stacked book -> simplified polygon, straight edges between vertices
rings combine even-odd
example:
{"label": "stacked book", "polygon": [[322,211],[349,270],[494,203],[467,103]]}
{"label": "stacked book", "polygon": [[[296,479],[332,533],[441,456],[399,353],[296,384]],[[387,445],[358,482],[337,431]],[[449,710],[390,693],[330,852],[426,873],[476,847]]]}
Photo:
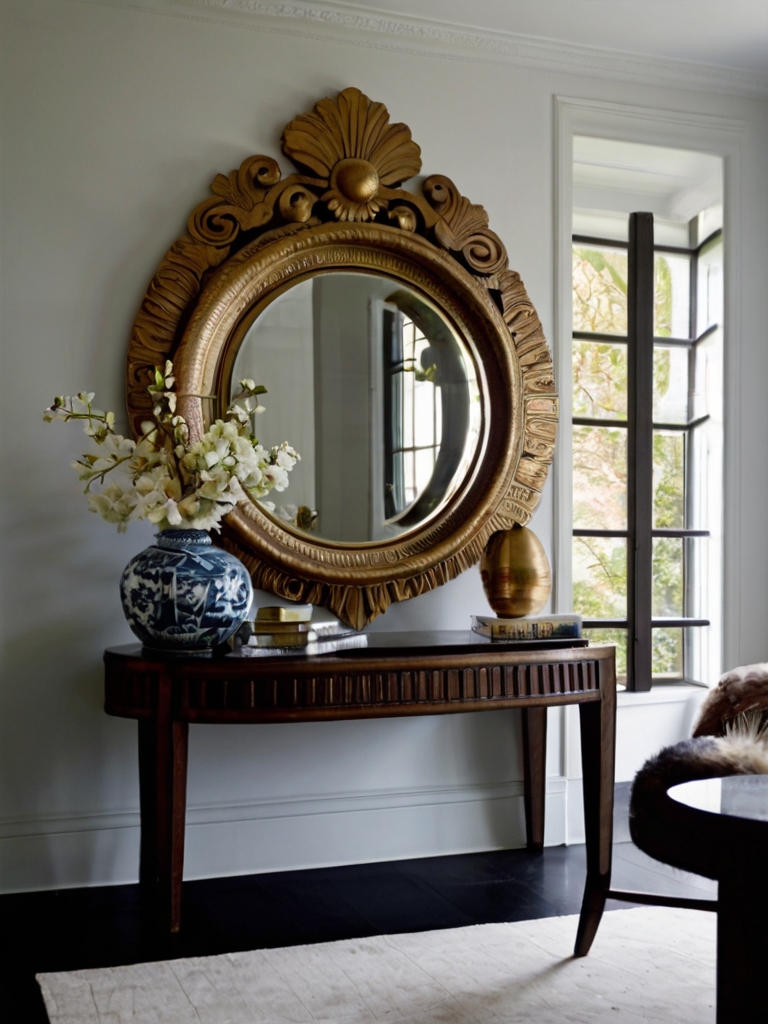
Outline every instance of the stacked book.
{"label": "stacked book", "polygon": [[304,647],[317,636],[312,636],[314,631],[311,624],[313,605],[297,605],[290,607],[272,606],[259,608],[255,619],[251,624],[251,635],[246,642],[250,645],[264,647]]}
{"label": "stacked book", "polygon": [[313,605],[295,605],[286,607],[272,606],[259,608],[255,620],[247,620],[238,632],[233,648],[243,656],[267,656],[291,654],[311,655],[333,653],[340,649],[367,646],[367,637],[363,634],[346,628],[337,621],[312,622]]}
{"label": "stacked book", "polygon": [[574,613],[568,614],[513,618],[480,615],[472,616],[472,631],[492,640],[535,641],[577,639],[581,637],[582,617]]}

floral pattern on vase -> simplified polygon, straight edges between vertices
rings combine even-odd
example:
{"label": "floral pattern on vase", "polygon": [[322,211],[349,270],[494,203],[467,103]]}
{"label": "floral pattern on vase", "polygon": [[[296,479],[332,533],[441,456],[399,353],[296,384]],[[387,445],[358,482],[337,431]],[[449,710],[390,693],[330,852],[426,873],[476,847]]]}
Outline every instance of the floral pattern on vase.
{"label": "floral pattern on vase", "polygon": [[155,543],[134,557],[123,572],[120,583],[121,598],[128,625],[146,647],[189,652],[207,650],[223,643],[233,635],[248,614],[252,597],[251,579],[245,567],[234,555],[213,546],[206,531],[188,529],[170,529],[159,532]]}

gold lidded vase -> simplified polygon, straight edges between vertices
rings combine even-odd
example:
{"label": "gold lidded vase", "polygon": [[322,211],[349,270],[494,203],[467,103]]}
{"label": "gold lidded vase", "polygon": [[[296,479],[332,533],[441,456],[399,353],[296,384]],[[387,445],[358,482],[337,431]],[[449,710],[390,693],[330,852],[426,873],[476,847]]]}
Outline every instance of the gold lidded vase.
{"label": "gold lidded vase", "polygon": [[537,614],[545,605],[550,595],[552,583],[551,569],[543,545],[534,532],[528,528],[517,525],[511,529],[494,533],[488,541],[480,562],[481,579],[490,606],[499,617],[516,618]]}

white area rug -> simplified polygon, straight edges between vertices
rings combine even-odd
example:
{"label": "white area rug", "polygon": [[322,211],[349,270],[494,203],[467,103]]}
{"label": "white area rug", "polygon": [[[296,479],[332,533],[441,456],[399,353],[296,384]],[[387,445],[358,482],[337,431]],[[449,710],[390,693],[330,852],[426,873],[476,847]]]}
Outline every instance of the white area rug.
{"label": "white area rug", "polygon": [[715,914],[658,908],[606,912],[589,957],[577,960],[570,958],[578,918],[565,917],[371,938],[104,969],[38,975],[52,1024],[376,1024],[516,1024],[524,1021],[533,1024],[647,1024],[709,1024],[715,1020]]}

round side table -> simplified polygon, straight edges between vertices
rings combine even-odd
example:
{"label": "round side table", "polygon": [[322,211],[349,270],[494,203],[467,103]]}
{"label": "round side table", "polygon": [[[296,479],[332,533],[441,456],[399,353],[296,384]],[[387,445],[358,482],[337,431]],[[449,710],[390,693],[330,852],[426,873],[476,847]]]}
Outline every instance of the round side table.
{"label": "round side table", "polygon": [[717,920],[717,1024],[764,1024],[768,1019],[768,1004],[763,983],[763,973],[768,967],[768,775],[738,775],[701,779],[664,786],[657,779],[649,780],[639,773],[633,794],[632,836],[637,845],[657,859],[719,881]]}

